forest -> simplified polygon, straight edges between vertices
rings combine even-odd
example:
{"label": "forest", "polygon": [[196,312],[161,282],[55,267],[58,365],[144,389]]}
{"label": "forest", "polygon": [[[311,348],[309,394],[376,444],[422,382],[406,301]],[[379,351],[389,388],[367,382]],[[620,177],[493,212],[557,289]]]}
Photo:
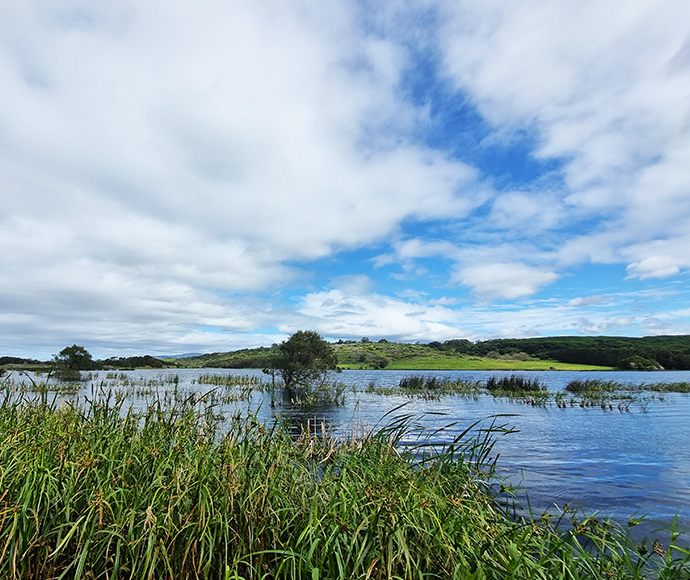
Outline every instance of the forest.
{"label": "forest", "polygon": [[627,369],[637,368],[629,365],[640,359],[647,361],[649,367],[658,366],[668,370],[690,370],[690,335],[668,335],[635,338],[631,337],[590,336],[576,337],[568,336],[521,339],[495,339],[475,343],[465,340],[450,340],[443,342],[430,342],[428,346],[441,352],[478,356],[490,356],[493,352],[502,355],[523,352],[534,358],[556,360],[562,362],[609,366]]}

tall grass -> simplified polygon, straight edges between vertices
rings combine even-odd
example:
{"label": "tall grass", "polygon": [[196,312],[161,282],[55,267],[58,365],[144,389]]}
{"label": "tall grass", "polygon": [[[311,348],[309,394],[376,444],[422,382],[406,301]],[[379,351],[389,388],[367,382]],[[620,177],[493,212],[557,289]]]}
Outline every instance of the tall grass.
{"label": "tall grass", "polygon": [[644,578],[654,572],[665,578],[688,577],[690,554],[677,545],[642,548],[629,542],[624,533],[593,520],[581,521],[564,533],[547,517],[536,520],[513,520],[490,492],[492,429],[469,429],[445,446],[429,452],[424,440],[404,448],[401,442],[410,436],[410,422],[403,418],[361,438],[336,439],[325,430],[296,437],[286,426],[267,427],[253,416],[236,416],[221,422],[212,408],[193,396],[167,404],[159,399],[140,412],[124,408],[122,400],[103,392],[83,408],[51,405],[46,397],[23,397],[15,391],[0,395],[0,579],[93,578],[104,579],[195,578],[214,579],[329,578],[483,578]]}
{"label": "tall grass", "polygon": [[434,375],[427,376],[423,375],[410,375],[402,378],[399,382],[399,389],[403,392],[438,396],[442,395],[457,394],[476,396],[479,391],[479,385],[476,381],[472,381],[460,378],[440,378]]}
{"label": "tall grass", "polygon": [[529,393],[546,392],[546,387],[538,378],[530,378],[515,374],[505,377],[497,377],[493,376],[486,380],[486,389],[491,393],[496,393],[500,394],[511,393],[516,394]]}

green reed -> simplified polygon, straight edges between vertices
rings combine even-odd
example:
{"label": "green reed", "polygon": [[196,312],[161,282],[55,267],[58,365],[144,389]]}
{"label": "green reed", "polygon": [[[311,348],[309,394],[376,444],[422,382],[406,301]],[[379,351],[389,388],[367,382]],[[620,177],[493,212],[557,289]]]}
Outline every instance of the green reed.
{"label": "green reed", "polygon": [[243,386],[256,388],[258,390],[264,390],[270,387],[270,383],[268,383],[260,377],[247,374],[243,375],[229,374],[209,374],[201,374],[196,380],[200,384],[210,384],[218,386],[224,386],[228,387]]}
{"label": "green reed", "polygon": [[99,391],[85,407],[51,404],[46,397],[26,397],[16,388],[0,393],[0,579],[75,578],[132,579],[411,578],[645,578],[654,573],[664,578],[688,577],[690,554],[677,543],[649,548],[633,544],[621,530],[593,520],[575,522],[565,532],[547,516],[534,520],[514,519],[491,492],[493,438],[503,427],[474,425],[443,446],[431,445],[423,438],[414,439],[410,417],[390,418],[388,425],[361,437],[338,438],[324,429],[297,435],[286,425],[267,426],[252,415],[220,418],[206,396],[176,394],[151,401],[143,412],[125,408],[123,396]]}
{"label": "green reed", "polygon": [[574,393],[609,393],[622,390],[626,390],[630,388],[630,386],[620,382],[612,380],[590,379],[574,379],[569,382],[565,389],[566,391]]}
{"label": "green reed", "polygon": [[535,393],[545,393],[547,390],[545,385],[537,378],[530,378],[514,374],[509,376],[501,377],[491,376],[486,382],[486,389],[493,394],[505,394],[510,393],[514,394]]}
{"label": "green reed", "polygon": [[376,385],[372,380],[366,388],[364,392],[382,395],[403,395],[430,400],[435,400],[448,395],[462,395],[476,398],[480,392],[479,382],[462,379],[442,378],[432,375],[428,376],[422,375],[410,375],[402,378],[397,387],[383,387]]}

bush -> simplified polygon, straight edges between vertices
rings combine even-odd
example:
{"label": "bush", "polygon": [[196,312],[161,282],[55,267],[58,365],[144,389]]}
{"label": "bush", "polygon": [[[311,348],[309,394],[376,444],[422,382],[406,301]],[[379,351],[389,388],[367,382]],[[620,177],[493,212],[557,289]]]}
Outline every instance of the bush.
{"label": "bush", "polygon": [[664,370],[662,366],[657,361],[637,355],[636,355],[620,360],[617,366],[623,370]]}

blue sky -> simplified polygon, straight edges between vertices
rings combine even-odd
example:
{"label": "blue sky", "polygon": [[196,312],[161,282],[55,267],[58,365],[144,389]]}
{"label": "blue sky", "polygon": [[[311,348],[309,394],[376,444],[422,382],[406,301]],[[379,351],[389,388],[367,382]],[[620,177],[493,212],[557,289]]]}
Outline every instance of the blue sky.
{"label": "blue sky", "polygon": [[595,334],[635,336],[690,333],[690,5],[684,0],[539,1],[433,0],[389,2],[274,0],[117,1],[0,2],[0,355],[49,357],[71,343],[83,345],[97,357],[225,351],[279,342],[298,329],[313,329],[330,339],[384,338],[405,341]]}

